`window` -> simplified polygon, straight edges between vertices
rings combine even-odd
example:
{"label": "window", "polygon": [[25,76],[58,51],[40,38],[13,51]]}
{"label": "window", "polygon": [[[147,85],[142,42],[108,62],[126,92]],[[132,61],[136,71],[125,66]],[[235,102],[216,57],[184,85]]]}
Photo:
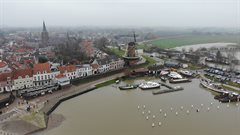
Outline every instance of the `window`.
{"label": "window", "polygon": [[22,79],[21,75],[20,77],[19,75],[18,79]]}
{"label": "window", "polygon": [[28,74],[27,76],[26,74],[25,78],[29,78]]}

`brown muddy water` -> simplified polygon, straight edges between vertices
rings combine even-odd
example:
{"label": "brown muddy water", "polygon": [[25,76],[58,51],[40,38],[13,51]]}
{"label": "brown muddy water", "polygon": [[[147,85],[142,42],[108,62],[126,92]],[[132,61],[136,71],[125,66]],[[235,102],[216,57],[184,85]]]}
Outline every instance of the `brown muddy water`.
{"label": "brown muddy water", "polygon": [[[53,113],[62,114],[65,118],[61,125],[53,129],[41,132],[38,134],[51,135],[160,135],[158,134],[167,135],[238,135],[240,132],[240,103],[220,103],[216,100],[214,100],[214,95],[210,91],[203,88],[199,85],[199,79],[194,79],[192,83],[176,84],[185,88],[184,90],[172,93],[167,93],[159,95],[153,95],[151,90],[147,90],[143,91],[139,89],[125,91],[121,91],[118,89],[116,84],[100,88],[62,103]],[[151,78],[142,78],[142,79],[127,81],[123,83],[138,83],[144,79],[153,79]],[[165,87],[161,87],[161,89],[165,89]],[[199,112],[195,111],[199,108]],[[153,122],[155,126],[152,127]]]}

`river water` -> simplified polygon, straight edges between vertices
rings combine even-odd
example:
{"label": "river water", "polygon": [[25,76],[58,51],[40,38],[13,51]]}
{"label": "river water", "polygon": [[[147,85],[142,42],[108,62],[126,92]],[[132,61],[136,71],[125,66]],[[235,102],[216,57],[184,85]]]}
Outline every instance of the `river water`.
{"label": "river water", "polygon": [[[59,127],[49,130],[44,131],[39,134],[52,135],[129,135],[160,135],[158,134],[168,135],[235,135],[239,134],[240,122],[240,102],[238,107],[236,103],[220,103],[216,100],[214,100],[214,95],[210,91],[203,88],[199,85],[199,79],[194,79],[192,83],[176,84],[185,88],[184,90],[172,93],[167,93],[159,95],[153,95],[151,90],[147,90],[143,91],[138,89],[127,91],[120,91],[115,84],[100,88],[62,103],[53,113],[63,114],[66,119]],[[138,83],[143,80],[142,79],[129,81],[124,83]],[[153,122],[156,127],[151,127]],[[143,78],[149,80],[153,78]],[[157,125],[161,121],[161,126]],[[197,109],[201,110],[198,112],[195,110]],[[161,87],[161,89],[165,89],[165,87]],[[147,115],[150,119],[146,119]],[[163,111],[160,113],[160,108]],[[155,115],[155,120],[152,116]],[[143,107],[145,104],[145,110]],[[189,115],[187,112],[189,109]],[[164,115],[166,112],[166,118]]]}

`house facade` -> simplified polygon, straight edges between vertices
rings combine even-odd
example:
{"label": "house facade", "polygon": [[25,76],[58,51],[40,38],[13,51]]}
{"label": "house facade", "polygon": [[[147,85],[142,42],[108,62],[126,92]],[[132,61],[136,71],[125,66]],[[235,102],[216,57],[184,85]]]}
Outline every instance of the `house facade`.
{"label": "house facade", "polygon": [[60,73],[64,75],[71,80],[77,78],[78,76],[77,72],[76,67],[75,65],[65,65],[67,66],[63,65],[65,66],[60,66],[59,69]]}
{"label": "house facade", "polygon": [[11,89],[15,90],[18,90],[23,89],[30,88],[34,86],[33,81],[33,74],[32,69],[20,69],[13,72],[13,79],[12,77],[13,83],[13,88]]}
{"label": "house facade", "polygon": [[33,69],[33,80],[34,86],[41,86],[53,84],[52,83],[53,76],[50,69],[50,65],[47,61],[47,63],[34,64]]}
{"label": "house facade", "polygon": [[84,77],[89,76],[93,74],[93,70],[91,65],[89,64],[85,64],[81,65],[77,65],[76,68],[77,66],[77,71],[78,77]]}

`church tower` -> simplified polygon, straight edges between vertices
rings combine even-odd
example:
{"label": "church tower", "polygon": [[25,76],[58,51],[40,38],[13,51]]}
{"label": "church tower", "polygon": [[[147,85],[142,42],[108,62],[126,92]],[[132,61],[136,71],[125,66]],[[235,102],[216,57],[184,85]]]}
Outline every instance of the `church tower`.
{"label": "church tower", "polygon": [[44,20],[43,22],[43,29],[41,33],[41,43],[40,48],[43,48],[48,46],[49,44],[49,38],[47,30],[45,24]]}

